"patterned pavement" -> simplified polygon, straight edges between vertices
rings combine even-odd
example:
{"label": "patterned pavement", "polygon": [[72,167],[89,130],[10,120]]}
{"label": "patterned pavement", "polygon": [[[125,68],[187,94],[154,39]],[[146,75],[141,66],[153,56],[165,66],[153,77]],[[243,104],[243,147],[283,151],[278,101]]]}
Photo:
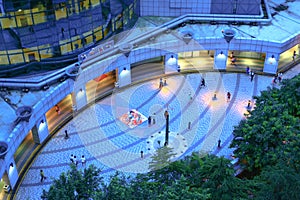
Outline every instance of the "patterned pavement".
{"label": "patterned pavement", "polygon": [[[164,143],[165,120],[164,113],[167,108],[170,115],[170,146],[176,148],[174,160],[185,156],[197,151],[211,153],[229,158],[233,150],[228,148],[233,137],[232,133],[233,127],[239,123],[247,109],[247,104],[250,99],[253,103],[252,95],[257,95],[271,85],[272,77],[256,75],[252,83],[248,75],[237,73],[224,73],[209,72],[205,73],[171,76],[166,79],[167,83],[162,89],[158,89],[159,79],[132,86],[124,91],[115,91],[113,95],[97,103],[83,111],[58,132],[43,149],[35,160],[25,176],[16,195],[16,199],[39,199],[43,189],[47,190],[50,186],[53,178],[58,178],[61,173],[70,169],[70,155],[74,154],[79,158],[84,155],[87,161],[87,165],[94,164],[102,169],[102,174],[106,180],[117,170],[128,174],[144,173],[148,171],[148,165],[156,148]],[[155,124],[148,125],[147,120],[135,128],[131,128],[118,119],[132,109],[136,109],[146,117],[151,116],[155,118]],[[299,73],[300,66],[297,66],[285,74],[283,78],[289,78]],[[40,182],[39,169],[43,169],[47,179],[42,183]],[[70,138],[65,141],[64,136],[64,130],[68,130]],[[206,87],[200,87],[201,77],[205,78]],[[227,91],[231,93],[231,99],[227,103],[226,96]],[[217,149],[217,142],[220,138],[222,147]],[[216,92],[217,100],[212,98]],[[140,157],[143,150],[144,158]],[[79,162],[78,168],[83,168]]]}

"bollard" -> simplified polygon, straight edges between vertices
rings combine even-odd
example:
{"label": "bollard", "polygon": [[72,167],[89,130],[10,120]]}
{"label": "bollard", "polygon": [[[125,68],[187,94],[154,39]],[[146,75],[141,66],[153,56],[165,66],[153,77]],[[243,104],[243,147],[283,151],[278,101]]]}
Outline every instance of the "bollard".
{"label": "bollard", "polygon": [[215,91],[213,98],[211,99],[216,100],[217,99],[217,95]]}

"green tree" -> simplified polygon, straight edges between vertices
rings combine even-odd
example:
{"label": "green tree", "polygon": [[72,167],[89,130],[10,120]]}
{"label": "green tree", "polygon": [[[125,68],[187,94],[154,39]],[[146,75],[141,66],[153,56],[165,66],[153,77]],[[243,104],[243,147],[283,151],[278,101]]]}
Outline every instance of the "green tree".
{"label": "green tree", "polygon": [[67,172],[63,172],[58,179],[54,180],[48,191],[43,190],[42,199],[53,200],[62,199],[66,200],[83,199],[93,198],[102,194],[102,188],[104,184],[102,177],[100,176],[101,170],[92,165],[82,171],[77,169],[75,165],[71,165],[71,169]]}
{"label": "green tree", "polygon": [[277,200],[275,199],[281,200],[300,199],[300,175],[292,168],[286,165],[286,161],[281,161],[274,166],[268,166],[264,168],[259,176],[255,177],[256,178],[252,181],[256,181],[257,185],[257,190],[255,194],[257,200],[263,200]]}
{"label": "green tree", "polygon": [[249,171],[260,169],[268,165],[275,165],[281,157],[282,158],[289,157],[288,164],[299,172],[300,162],[299,158],[300,158],[299,144],[300,140],[300,105],[300,75],[290,80],[287,80],[282,83],[281,88],[270,88],[266,91],[263,91],[259,97],[254,97],[256,100],[256,108],[248,114],[246,120],[242,120],[239,125],[235,127],[233,133],[235,137],[230,146],[236,148],[234,153]]}

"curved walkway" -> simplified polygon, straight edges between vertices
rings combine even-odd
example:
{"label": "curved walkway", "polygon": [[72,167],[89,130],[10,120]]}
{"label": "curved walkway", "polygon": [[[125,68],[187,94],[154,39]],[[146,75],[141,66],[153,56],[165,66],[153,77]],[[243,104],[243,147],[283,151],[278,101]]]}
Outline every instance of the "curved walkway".
{"label": "curved walkway", "polygon": [[[39,199],[43,189],[48,189],[52,182],[52,178],[58,178],[61,173],[68,170],[70,162],[69,158],[72,153],[78,157],[85,156],[87,160],[87,165],[94,164],[102,169],[102,174],[106,180],[117,170],[128,174],[143,173],[148,171],[148,165],[156,148],[164,142],[165,119],[164,112],[167,108],[170,115],[170,146],[176,148],[174,160],[190,154],[195,151],[212,153],[229,158],[233,150],[228,148],[231,140],[233,127],[239,123],[247,109],[248,100],[252,100],[252,95],[259,95],[261,90],[265,90],[272,83],[272,77],[257,75],[252,83],[246,74],[208,72],[204,73],[172,76],[167,78],[167,84],[162,89],[158,89],[159,80],[154,80],[135,85],[123,91],[116,91],[109,97],[89,107],[78,115],[57,133],[43,149],[35,160],[25,176],[16,195],[16,199]],[[155,120],[155,124],[148,125],[147,120],[132,129],[119,119],[131,109],[135,109],[147,118],[151,115]],[[295,75],[299,73],[299,65],[285,74],[286,77]],[[39,169],[43,169],[48,178],[40,184]],[[65,129],[69,131],[71,137],[67,140],[63,139]],[[201,76],[205,78],[207,87],[200,87]],[[226,94],[229,90],[232,99],[227,103]],[[220,138],[221,142],[221,148],[217,148],[217,142]],[[216,92],[217,100],[212,99]],[[140,151],[145,153],[142,159]],[[84,168],[79,163],[78,168]]]}

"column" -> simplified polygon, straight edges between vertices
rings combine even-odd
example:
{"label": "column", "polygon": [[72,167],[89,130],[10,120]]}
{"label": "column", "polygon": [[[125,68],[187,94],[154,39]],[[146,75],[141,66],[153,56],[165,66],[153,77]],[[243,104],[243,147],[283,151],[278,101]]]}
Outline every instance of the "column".
{"label": "column", "polygon": [[226,50],[215,50],[214,59],[214,69],[226,70],[227,60],[228,55],[227,57],[227,55],[228,51]]}
{"label": "column", "polygon": [[180,66],[178,64],[178,54],[173,53],[169,53],[165,55],[164,63],[165,67],[165,74],[173,73],[176,72],[180,72]]}
{"label": "column", "polygon": [[35,126],[31,129],[32,133],[33,139],[36,144],[40,144],[44,142],[44,140],[48,137],[49,133],[47,121],[45,115],[42,118],[36,122]]}
{"label": "column", "polygon": [[9,183],[6,183],[10,185],[11,189],[15,187],[16,184],[19,177],[16,165],[14,160],[13,157],[10,159],[5,159],[10,161],[5,163],[6,167],[6,169],[8,177]]}
{"label": "column", "polygon": [[74,87],[74,90],[71,95],[72,99],[72,101],[73,107],[72,105],[73,111],[77,111],[86,106],[88,101],[87,102],[86,87],[84,86],[78,86]]}
{"label": "column", "polygon": [[4,16],[5,15],[5,11],[3,5],[3,0],[0,0],[0,14],[1,12]]}
{"label": "column", "polygon": [[131,84],[131,69],[130,64],[125,64],[127,65],[122,65],[120,68],[119,66],[117,71],[118,75],[117,78],[118,82],[118,86],[120,87],[123,87],[127,85]]}
{"label": "column", "polygon": [[267,73],[276,74],[277,72],[279,58],[280,54],[276,53],[266,53],[266,57],[265,59],[263,72]]}

